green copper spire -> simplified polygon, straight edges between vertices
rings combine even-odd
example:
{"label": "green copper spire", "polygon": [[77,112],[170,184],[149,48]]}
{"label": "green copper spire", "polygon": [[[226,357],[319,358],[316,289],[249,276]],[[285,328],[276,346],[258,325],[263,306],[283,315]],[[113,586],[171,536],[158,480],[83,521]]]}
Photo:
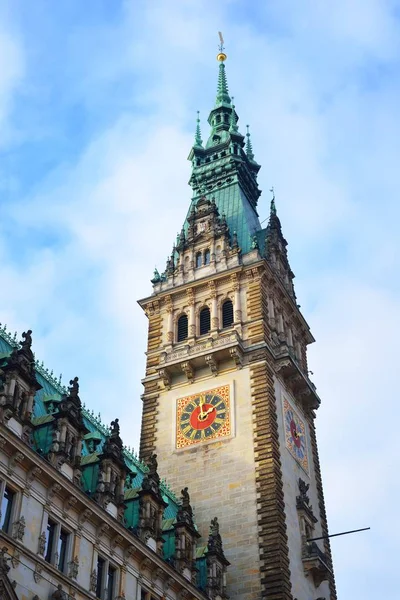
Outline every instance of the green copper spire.
{"label": "green copper spire", "polygon": [[238,131],[236,116],[235,109],[235,105],[233,104],[234,98],[232,95],[232,108],[230,121],[230,125],[229,132],[237,133]]}
{"label": "green copper spire", "polygon": [[200,124],[199,111],[197,111],[197,120],[195,138],[195,147],[203,147],[203,142],[201,136]]}
{"label": "green copper spire", "polygon": [[229,94],[224,62],[223,60],[219,60],[219,70],[217,90],[216,104],[214,105],[217,107],[226,104],[231,105],[231,100]]}
{"label": "green copper spire", "polygon": [[246,137],[247,138],[246,143],[246,153],[248,158],[252,161],[254,160],[254,155],[251,141],[250,136],[249,129],[249,125],[246,125],[247,130]]}

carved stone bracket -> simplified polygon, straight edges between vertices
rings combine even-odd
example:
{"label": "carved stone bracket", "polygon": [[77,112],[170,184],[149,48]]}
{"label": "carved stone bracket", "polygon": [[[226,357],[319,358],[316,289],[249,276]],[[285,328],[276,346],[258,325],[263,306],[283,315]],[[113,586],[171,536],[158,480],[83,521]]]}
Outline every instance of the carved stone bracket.
{"label": "carved stone bracket", "polygon": [[39,478],[42,472],[42,471],[39,467],[35,466],[28,471],[25,484],[25,488],[24,493],[29,496],[33,481]]}
{"label": "carved stone bracket", "polygon": [[109,525],[107,523],[103,523],[97,528],[96,533],[96,544],[99,544],[102,537],[104,537],[107,533],[109,529]]}
{"label": "carved stone bracket", "polygon": [[36,563],[35,566],[35,570],[33,573],[33,577],[35,582],[38,583],[41,581],[42,577],[42,567],[40,563]]}
{"label": "carved stone bracket", "polygon": [[230,349],[230,355],[232,359],[233,359],[236,365],[240,368],[243,366],[243,355],[241,351],[240,351],[238,347],[235,347]]}
{"label": "carved stone bracket", "polygon": [[123,542],[123,537],[120,535],[118,534],[112,538],[111,543],[111,548],[110,553],[113,554],[115,550],[115,548]]}
{"label": "carved stone bracket", "polygon": [[73,579],[77,579],[78,578],[79,568],[79,561],[78,556],[74,556],[76,557],[68,563],[69,570],[68,573],[69,577]]}
{"label": "carved stone bracket", "polygon": [[214,376],[218,376],[218,364],[215,359],[215,357],[213,354],[212,354],[205,355],[205,361],[209,368],[210,368],[211,372]]}
{"label": "carved stone bracket", "polygon": [[190,362],[191,361],[186,361],[182,363],[181,364],[181,368],[182,370],[185,374],[187,378],[188,382],[193,383],[194,377],[194,370]]}
{"label": "carved stone bracket", "polygon": [[22,541],[24,536],[26,526],[26,522],[24,516],[21,516],[20,519],[13,523],[13,533],[12,537],[17,540]]}
{"label": "carved stone bracket", "polygon": [[159,372],[160,378],[161,378],[165,388],[168,390],[171,388],[171,378],[169,374],[167,369],[160,369]]}
{"label": "carved stone bracket", "polygon": [[67,497],[68,498],[64,501],[63,508],[63,518],[66,518],[67,516],[68,511],[75,506],[77,502],[77,498],[71,495]]}
{"label": "carved stone bracket", "polygon": [[8,474],[11,475],[14,471],[17,464],[21,464],[26,456],[24,454],[20,452],[15,452],[9,460],[8,470]]}
{"label": "carved stone bracket", "polygon": [[20,557],[21,555],[18,549],[16,548],[12,557],[11,558],[11,563],[13,568],[15,569],[19,566],[20,562]]}

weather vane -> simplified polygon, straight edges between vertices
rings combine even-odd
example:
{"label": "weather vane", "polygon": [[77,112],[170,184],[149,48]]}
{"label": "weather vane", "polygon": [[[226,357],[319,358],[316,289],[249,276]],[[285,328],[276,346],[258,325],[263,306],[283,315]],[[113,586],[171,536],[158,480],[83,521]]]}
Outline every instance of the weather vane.
{"label": "weather vane", "polygon": [[218,46],[219,51],[217,56],[217,60],[221,62],[223,62],[226,60],[227,56],[224,51],[225,50],[224,45],[224,41],[223,37],[222,32],[219,31],[218,33],[220,41],[219,48]]}

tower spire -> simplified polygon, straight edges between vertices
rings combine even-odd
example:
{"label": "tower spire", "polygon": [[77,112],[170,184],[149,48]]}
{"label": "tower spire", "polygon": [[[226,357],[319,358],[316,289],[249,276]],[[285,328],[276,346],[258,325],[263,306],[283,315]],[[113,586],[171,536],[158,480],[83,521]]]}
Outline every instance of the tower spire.
{"label": "tower spire", "polygon": [[254,155],[251,140],[249,130],[249,125],[246,125],[247,130],[246,137],[247,138],[246,143],[246,153],[248,158],[253,161],[254,159]]}
{"label": "tower spire", "polygon": [[198,110],[197,112],[196,130],[195,135],[195,146],[198,147],[203,147],[203,142],[201,136],[199,112]]}
{"label": "tower spire", "polygon": [[227,56],[224,50],[224,42],[221,31],[219,33],[220,42],[219,47],[219,51],[217,55],[217,59],[219,63],[219,68],[218,81],[217,88],[216,107],[226,104],[231,105],[231,99],[230,99],[224,63],[227,58]]}

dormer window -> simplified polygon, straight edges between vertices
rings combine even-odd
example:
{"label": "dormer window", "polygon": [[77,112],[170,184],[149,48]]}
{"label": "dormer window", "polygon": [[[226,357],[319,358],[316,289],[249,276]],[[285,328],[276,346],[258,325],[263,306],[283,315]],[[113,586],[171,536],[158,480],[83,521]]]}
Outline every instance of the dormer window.
{"label": "dormer window", "polygon": [[210,264],[210,250],[208,249],[207,248],[204,252],[204,265],[206,265]]}
{"label": "dormer window", "polygon": [[199,252],[196,254],[196,258],[195,265],[196,263],[196,268],[198,268],[202,266],[202,254],[203,253]]}
{"label": "dormer window", "polygon": [[184,314],[179,317],[177,324],[177,340],[178,342],[183,341],[188,338],[188,318],[186,314]]}
{"label": "dormer window", "polygon": [[208,307],[204,307],[200,312],[200,316],[199,320],[200,322],[200,335],[204,335],[210,331],[211,320],[210,315],[210,311]]}

